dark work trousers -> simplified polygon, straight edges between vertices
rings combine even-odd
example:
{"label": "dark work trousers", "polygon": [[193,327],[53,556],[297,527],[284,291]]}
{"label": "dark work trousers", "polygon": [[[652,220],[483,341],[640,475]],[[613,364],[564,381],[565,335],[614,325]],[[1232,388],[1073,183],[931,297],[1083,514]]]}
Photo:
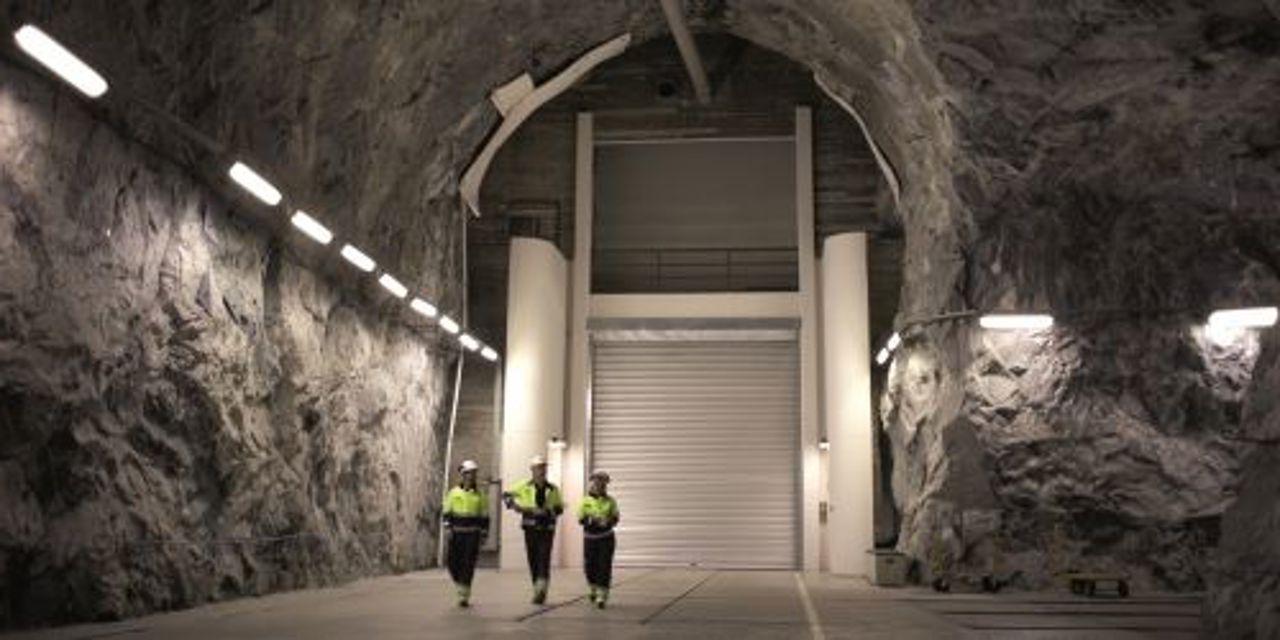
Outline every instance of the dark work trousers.
{"label": "dark work trousers", "polygon": [[616,546],[616,540],[614,535],[608,535],[598,538],[585,538],[584,543],[584,562],[586,578],[589,585],[606,588],[610,587],[611,583],[613,558]]}
{"label": "dark work trousers", "polygon": [[472,582],[482,540],[481,531],[453,531],[450,535],[448,546],[447,563],[450,576],[455,583],[469,586]]}
{"label": "dark work trousers", "polygon": [[555,531],[551,529],[525,528],[524,532],[527,558],[532,580],[536,583],[539,579],[549,580],[550,563]]}

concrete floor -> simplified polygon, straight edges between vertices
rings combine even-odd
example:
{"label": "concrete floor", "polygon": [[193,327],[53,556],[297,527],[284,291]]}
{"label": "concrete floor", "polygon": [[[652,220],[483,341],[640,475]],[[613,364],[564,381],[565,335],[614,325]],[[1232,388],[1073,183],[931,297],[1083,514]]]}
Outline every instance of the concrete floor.
{"label": "concrete floor", "polygon": [[940,595],[921,589],[884,589],[867,586],[862,580],[781,572],[749,571],[637,570],[618,571],[611,607],[601,612],[588,606],[580,572],[565,570],[554,575],[548,607],[528,605],[527,577],[522,573],[483,570],[477,575],[473,607],[464,611],[453,606],[451,585],[445,572],[431,571],[359,581],[339,588],[310,590],[239,600],[121,622],[3,635],[4,640],[81,640],[105,638],[205,640],[215,638],[335,638],[369,640],[376,638],[695,638],[699,640],[771,638],[865,638],[874,639],[1015,638],[1020,639],[1197,638],[1200,622],[1199,601],[1196,597],[1138,595],[1127,600],[1085,599],[1064,594]]}

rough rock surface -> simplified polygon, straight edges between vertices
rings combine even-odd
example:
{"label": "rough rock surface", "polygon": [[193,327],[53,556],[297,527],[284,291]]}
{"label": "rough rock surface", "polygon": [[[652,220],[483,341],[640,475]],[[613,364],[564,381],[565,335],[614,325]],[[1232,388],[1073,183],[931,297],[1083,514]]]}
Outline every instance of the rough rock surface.
{"label": "rough rock surface", "polygon": [[930,558],[940,546],[961,572],[979,576],[993,565],[1018,574],[1018,585],[1035,588],[1050,586],[1053,572],[1072,569],[1129,571],[1139,589],[1203,590],[1209,553],[1220,537],[1219,519],[1238,483],[1240,457],[1249,449],[1237,437],[1240,412],[1258,350],[1255,334],[1222,346],[1207,341],[1200,330],[1178,325],[1155,331],[1148,325],[1121,321],[1109,326],[1062,326],[1050,332],[1028,335],[957,327],[952,338],[955,351],[945,352],[925,339],[911,341],[890,372],[891,387],[880,407],[895,450],[894,489],[903,518],[901,546],[920,558]]}
{"label": "rough rock surface", "polygon": [[1213,587],[1206,601],[1206,611],[1212,637],[1265,639],[1280,637],[1280,534],[1280,440],[1280,342],[1280,332],[1272,331],[1261,346],[1266,364],[1257,368],[1248,400],[1245,405],[1242,436],[1256,448],[1243,462],[1242,489],[1238,498],[1225,514],[1222,525],[1223,534],[1211,580]]}
{"label": "rough rock surface", "polygon": [[[998,3],[922,3],[918,16],[954,106],[948,117],[957,142],[949,160],[962,271],[940,296],[942,271],[909,264],[903,302],[906,322],[953,309],[1048,311],[1060,318],[1056,329],[1038,336],[983,332],[970,320],[917,324],[894,368],[881,411],[897,448],[896,496],[904,514],[900,546],[924,559],[936,548],[962,572],[981,574],[994,564],[1019,573],[1027,586],[1045,586],[1052,571],[1067,568],[1114,568],[1134,573],[1140,587],[1183,589],[1216,588],[1208,561],[1222,534],[1221,515],[1235,498],[1248,445],[1239,441],[1242,405],[1277,390],[1274,384],[1250,383],[1255,362],[1270,367],[1274,354],[1258,355],[1257,334],[1245,334],[1225,348],[1205,339],[1198,328],[1210,308],[1272,304],[1280,299],[1276,262],[1279,124],[1268,112],[1280,92],[1280,26],[1262,5],[1246,2],[1135,4],[1092,2],[1033,6]],[[918,228],[907,214],[908,243]]]}
{"label": "rough rock surface", "polygon": [[0,97],[0,577],[0,626],[125,616],[232,596],[322,584],[356,576],[428,566],[434,562],[440,466],[454,355],[298,263],[285,246],[237,218],[224,201],[169,163],[126,141],[49,85],[4,65]]}
{"label": "rough rock surface", "polygon": [[[1274,513],[1275,468],[1260,445],[1241,476],[1240,406],[1260,407],[1278,394],[1273,375],[1249,383],[1253,343],[1218,352],[1193,333],[1203,308],[1277,302],[1280,130],[1274,111],[1280,89],[1280,22],[1273,3],[1249,0],[1145,2],[1090,0],[1059,2],[920,0],[712,0],[693,3],[698,28],[721,29],[783,53],[821,74],[860,110],[900,176],[906,251],[903,322],[957,309],[1045,309],[1064,319],[1052,333],[1029,343],[980,333],[967,322],[918,325],[898,359],[887,393],[886,423],[902,457],[894,462],[905,516],[899,544],[920,555],[932,538],[943,539],[961,563],[982,563],[985,546],[1007,539],[1015,560],[1050,528],[1061,557],[1129,566],[1156,587],[1191,588],[1204,583],[1206,551],[1222,536],[1224,565],[1211,581],[1213,617],[1224,625],[1269,624],[1257,578],[1239,567],[1276,561],[1274,547],[1226,548],[1249,540],[1224,534],[1218,520],[1244,478],[1236,519]],[[342,2],[312,1],[173,3],[51,0],[0,5],[11,22],[27,16],[51,27],[121,82],[263,164],[291,194],[351,212],[334,223],[342,231],[378,249],[383,261],[450,279],[449,257],[422,227],[433,202],[450,197],[452,183],[497,116],[484,97],[493,87],[526,70],[540,79],[596,43],[628,30],[640,41],[663,30],[654,2]],[[82,366],[20,402],[58,404],[103,373]],[[134,258],[120,255],[47,295],[84,294],[78,282],[128,291],[130,278],[95,282]],[[65,335],[104,330],[68,312],[21,325],[37,332],[66,323]],[[30,283],[39,266],[5,249],[5,275]],[[67,483],[49,495],[83,518],[94,515],[73,498],[87,486]],[[36,202],[68,202],[51,219],[80,210],[89,192],[74,189]],[[11,246],[45,224],[43,215],[0,236]],[[1257,371],[1272,371],[1280,354],[1273,347],[1256,354]],[[63,175],[97,161],[78,155],[56,165]],[[214,253],[231,274],[249,269],[226,252]],[[34,442],[23,435],[5,443],[7,452]],[[212,283],[234,291],[236,278],[225,274]],[[113,396],[95,392],[78,396],[98,404]],[[125,339],[93,343],[119,349]],[[5,199],[24,192],[5,185]]]}

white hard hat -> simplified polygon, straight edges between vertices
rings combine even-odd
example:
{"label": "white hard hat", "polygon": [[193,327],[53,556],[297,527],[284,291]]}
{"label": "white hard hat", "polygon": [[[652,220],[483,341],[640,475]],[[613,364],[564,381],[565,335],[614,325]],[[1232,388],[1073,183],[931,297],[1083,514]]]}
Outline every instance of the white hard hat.
{"label": "white hard hat", "polygon": [[469,459],[462,462],[459,468],[461,472],[466,472],[475,471],[479,469],[478,464],[474,461]]}
{"label": "white hard hat", "polygon": [[530,460],[529,467],[542,466],[546,466],[547,464],[546,460],[543,456],[539,455],[534,455]]}

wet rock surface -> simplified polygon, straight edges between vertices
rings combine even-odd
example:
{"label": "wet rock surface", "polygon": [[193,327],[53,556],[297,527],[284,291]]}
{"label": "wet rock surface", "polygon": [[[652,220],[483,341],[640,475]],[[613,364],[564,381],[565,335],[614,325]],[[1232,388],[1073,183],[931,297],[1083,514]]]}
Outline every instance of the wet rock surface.
{"label": "wet rock surface", "polygon": [[433,565],[452,352],[297,262],[285,245],[245,223],[225,202],[178,168],[121,138],[65,96],[5,65],[0,93],[0,571],[0,624],[12,625],[120,617],[233,596],[314,585]]}

